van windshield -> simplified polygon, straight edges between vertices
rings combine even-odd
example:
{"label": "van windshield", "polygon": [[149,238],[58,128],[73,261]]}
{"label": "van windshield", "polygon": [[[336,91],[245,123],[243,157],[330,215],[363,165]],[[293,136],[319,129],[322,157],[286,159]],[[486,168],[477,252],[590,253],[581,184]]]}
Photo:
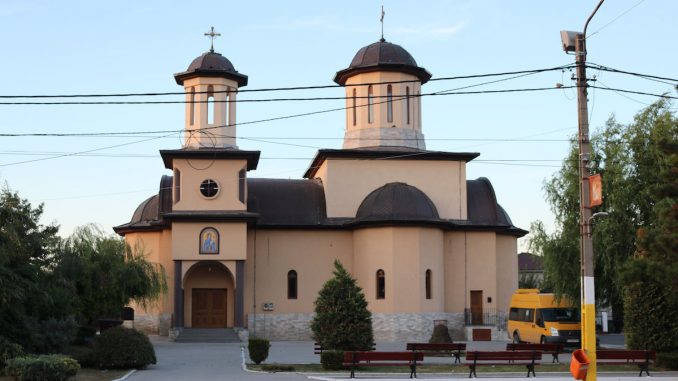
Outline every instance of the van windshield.
{"label": "van windshield", "polygon": [[542,319],[549,322],[580,322],[580,318],[579,309],[575,308],[544,308],[546,309],[541,309]]}

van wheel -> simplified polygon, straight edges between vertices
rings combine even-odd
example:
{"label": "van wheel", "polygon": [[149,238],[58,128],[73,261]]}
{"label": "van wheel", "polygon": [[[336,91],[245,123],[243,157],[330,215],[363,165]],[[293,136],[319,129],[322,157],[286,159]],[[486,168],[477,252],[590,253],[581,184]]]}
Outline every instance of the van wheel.
{"label": "van wheel", "polygon": [[518,344],[520,343],[520,339],[518,333],[519,332],[514,332],[513,335],[513,342],[514,344]]}
{"label": "van wheel", "polygon": [[545,336],[542,335],[540,339],[540,343],[542,344],[546,344],[546,341]]}

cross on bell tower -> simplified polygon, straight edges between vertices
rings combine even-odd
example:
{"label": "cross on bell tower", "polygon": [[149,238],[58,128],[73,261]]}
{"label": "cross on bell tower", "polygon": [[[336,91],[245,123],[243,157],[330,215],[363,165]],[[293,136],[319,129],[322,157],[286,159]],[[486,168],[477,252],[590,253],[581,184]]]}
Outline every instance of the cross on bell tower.
{"label": "cross on bell tower", "polygon": [[215,38],[221,36],[221,34],[217,32],[216,33],[213,26],[212,26],[210,31],[203,34],[206,36],[210,37],[211,41],[211,45],[210,52],[214,53],[213,43]]}

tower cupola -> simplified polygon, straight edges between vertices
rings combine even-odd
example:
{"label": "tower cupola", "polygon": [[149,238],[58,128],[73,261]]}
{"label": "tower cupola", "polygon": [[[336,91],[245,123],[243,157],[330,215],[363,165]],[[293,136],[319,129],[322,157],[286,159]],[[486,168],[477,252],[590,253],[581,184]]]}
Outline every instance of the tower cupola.
{"label": "tower cupola", "polygon": [[361,48],[354,57],[349,67],[336,73],[334,81],[346,88],[346,127],[343,148],[394,147],[405,147],[425,150],[424,136],[421,130],[421,107],[420,100],[421,86],[432,77],[426,69],[419,67],[413,57],[401,46],[382,40]]}
{"label": "tower cupola", "polygon": [[[174,75],[176,82],[184,87],[186,94],[185,137],[184,146],[191,149],[208,148],[237,148],[236,141],[236,95],[239,88],[247,85],[248,77],[238,72],[227,58],[216,52],[212,49],[193,60],[186,71]],[[205,33],[213,38],[218,35],[212,30],[211,34]]]}

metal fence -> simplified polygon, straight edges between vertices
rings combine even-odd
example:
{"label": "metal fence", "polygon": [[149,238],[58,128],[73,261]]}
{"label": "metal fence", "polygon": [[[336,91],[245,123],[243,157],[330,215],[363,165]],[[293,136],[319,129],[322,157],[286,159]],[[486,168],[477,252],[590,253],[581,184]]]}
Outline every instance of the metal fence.
{"label": "metal fence", "polygon": [[466,326],[495,326],[501,330],[506,330],[507,314],[505,311],[497,311],[494,309],[484,309],[481,311],[465,309],[464,312]]}

